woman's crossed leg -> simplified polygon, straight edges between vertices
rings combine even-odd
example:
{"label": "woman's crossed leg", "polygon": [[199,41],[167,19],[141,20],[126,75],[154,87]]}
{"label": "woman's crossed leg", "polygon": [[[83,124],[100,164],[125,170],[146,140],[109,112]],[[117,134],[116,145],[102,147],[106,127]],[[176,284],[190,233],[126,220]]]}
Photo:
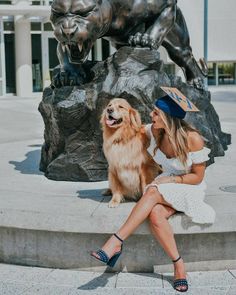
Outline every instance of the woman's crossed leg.
{"label": "woman's crossed leg", "polygon": [[[164,199],[156,187],[150,186],[133,208],[129,216],[125,222],[117,232],[117,234],[120,238],[124,240],[133,233],[136,229],[144,220],[148,218],[148,217],[155,205],[160,204],[171,206]],[[120,242],[113,234],[104,245],[102,248],[107,254],[109,257],[113,256],[116,252],[120,251],[121,246]],[[99,257],[94,251],[93,255]]]}
{"label": "woman's crossed leg", "polygon": [[[163,248],[167,255],[173,260],[179,257],[179,254],[174,236],[173,231],[167,219],[174,214],[175,214],[176,210],[171,207],[160,204],[156,204],[152,210],[149,216],[150,227],[153,234],[157,240]],[[186,274],[184,264],[182,259],[174,264],[174,273],[175,279],[182,279],[186,278]],[[179,286],[178,289],[181,290],[185,290],[187,286]]]}

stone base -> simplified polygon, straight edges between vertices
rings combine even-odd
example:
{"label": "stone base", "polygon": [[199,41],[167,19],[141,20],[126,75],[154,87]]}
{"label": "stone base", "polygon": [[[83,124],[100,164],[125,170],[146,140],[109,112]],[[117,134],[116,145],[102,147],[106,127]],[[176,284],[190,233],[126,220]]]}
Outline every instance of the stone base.
{"label": "stone base", "polygon": [[101,113],[111,98],[118,97],[127,99],[132,106],[140,111],[143,123],[150,123],[150,113],[155,99],[163,95],[160,86],[167,86],[176,87],[182,92],[200,109],[200,113],[187,113],[186,120],[200,130],[206,141],[206,145],[211,149],[209,164],[214,162],[214,157],[223,156],[227,146],[231,141],[230,135],[222,132],[218,116],[212,105],[210,92],[196,89],[182,82],[178,76],[167,75],[163,69],[163,63],[159,58],[158,52],[143,48],[122,47],[105,61],[97,63],[92,69],[94,76],[92,82],[78,87],[64,87],[56,89],[48,88],[44,90],[42,101],[39,106],[39,110],[44,119],[45,127],[44,137],[45,141],[42,150],[40,168],[48,178],[56,180],[79,181],[99,181],[107,179],[107,163],[102,151],[102,136],[100,122]]}

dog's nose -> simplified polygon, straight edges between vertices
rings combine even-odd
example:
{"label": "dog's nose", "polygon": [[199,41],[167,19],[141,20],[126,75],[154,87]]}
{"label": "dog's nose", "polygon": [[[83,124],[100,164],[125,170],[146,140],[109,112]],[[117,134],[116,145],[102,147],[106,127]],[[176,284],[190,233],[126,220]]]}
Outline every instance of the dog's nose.
{"label": "dog's nose", "polygon": [[108,107],[107,112],[110,114],[114,111],[113,108],[109,108]]}

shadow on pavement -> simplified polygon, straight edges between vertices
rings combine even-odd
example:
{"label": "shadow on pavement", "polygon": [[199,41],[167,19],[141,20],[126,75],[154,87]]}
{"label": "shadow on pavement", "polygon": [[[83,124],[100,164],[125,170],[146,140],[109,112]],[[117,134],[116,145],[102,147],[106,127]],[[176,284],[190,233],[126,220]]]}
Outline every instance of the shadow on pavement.
{"label": "shadow on pavement", "polygon": [[105,190],[103,189],[89,189],[85,190],[80,190],[76,192],[79,195],[76,197],[83,199],[88,199],[95,200],[97,199],[100,203],[101,199],[105,198],[106,197],[102,195],[102,192]]}
{"label": "shadow on pavement", "polygon": [[[108,273],[110,274],[103,272],[100,276],[95,278],[83,285],[79,287],[78,286],[78,290],[91,290],[103,287],[106,287],[108,280],[109,279],[115,275],[119,274],[117,273],[113,273],[115,274]],[[144,277],[151,277],[159,279],[168,281],[172,286],[173,283],[173,276],[166,276],[168,275],[163,276],[162,274],[154,273],[135,273],[133,274],[138,275]]]}
{"label": "shadow on pavement", "polygon": [[107,285],[108,281],[108,279],[118,274],[115,273],[113,274],[102,273],[100,276],[95,278],[83,285],[79,287],[78,286],[78,290],[91,290],[99,288],[104,287]]}
{"label": "shadow on pavement", "polygon": [[[100,203],[101,199],[103,203],[108,203],[111,199],[111,195],[103,195],[103,193],[105,189],[95,189],[91,190],[87,189],[89,190],[80,190],[76,192],[78,194],[78,198],[85,199],[89,199],[93,200],[97,198]],[[125,203],[133,203],[134,201],[130,199],[125,199]]]}
{"label": "shadow on pavement", "polygon": [[19,171],[23,174],[28,174],[43,175],[43,171],[42,173],[39,169],[39,165],[41,153],[41,149],[36,150],[26,153],[26,159],[20,162],[14,161],[9,161],[9,164],[11,164],[15,166],[15,170]]}

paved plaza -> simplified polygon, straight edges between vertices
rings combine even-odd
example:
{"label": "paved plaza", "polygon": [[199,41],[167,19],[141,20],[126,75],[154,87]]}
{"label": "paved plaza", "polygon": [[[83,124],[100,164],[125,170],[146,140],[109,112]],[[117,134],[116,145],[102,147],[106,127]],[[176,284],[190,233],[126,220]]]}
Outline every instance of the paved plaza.
{"label": "paved plaza", "polygon": [[[173,289],[172,284],[173,273],[168,273],[163,274],[157,273],[127,273],[123,272],[115,273],[102,273],[82,271],[53,269],[44,268],[28,267],[0,264],[0,295],[7,295],[73,295],[77,294],[119,295],[166,295],[181,294]],[[224,271],[189,272],[187,277],[189,285],[189,291],[184,294],[193,295],[236,295],[236,270],[226,270]]]}
{"label": "paved plaza", "polygon": [[[19,246],[25,243],[24,239],[15,236],[9,232],[11,228],[34,230],[74,232],[89,230],[93,233],[103,229],[107,234],[117,230],[117,225],[123,221],[131,210],[133,203],[123,204],[114,211],[106,206],[110,198],[101,197],[101,190],[107,187],[107,182],[88,183],[84,182],[58,182],[47,179],[38,169],[41,146],[43,142],[43,122],[37,108],[41,98],[1,97],[0,102],[0,168],[0,229],[5,229],[4,241],[0,235],[2,246],[6,240],[7,235],[19,242]],[[96,272],[92,270],[86,271],[79,269],[60,269],[49,267],[35,267],[15,265],[27,260],[27,265],[34,265],[28,256],[17,261],[17,257],[7,257],[14,264],[0,263],[0,295],[5,294],[43,294],[47,295],[74,294],[154,294],[163,295],[176,294],[171,285],[173,274],[159,269],[147,273],[116,272],[112,273]],[[186,234],[204,232],[208,233],[235,232],[236,224],[236,147],[235,143],[236,133],[236,86],[212,87],[212,102],[220,118],[222,130],[232,134],[232,143],[226,152],[225,157],[216,158],[214,164],[207,168],[206,175],[206,181],[208,186],[206,200],[213,206],[217,213],[217,219],[215,225],[207,229],[196,226],[187,229],[183,228],[181,221],[183,217],[179,216],[171,220],[175,233]],[[187,265],[190,289],[186,294],[218,295],[236,295],[236,265],[229,258],[228,263],[226,260],[219,262],[219,270],[212,271],[211,265],[201,265],[205,271],[192,271],[194,268]],[[138,233],[146,233],[147,229],[144,224],[139,228]],[[88,220],[97,220],[88,226]],[[87,218],[87,222],[77,223]],[[93,248],[101,245],[94,244]],[[5,245],[4,252],[8,252]],[[85,252],[85,259],[89,258]],[[233,264],[235,267],[226,267]],[[236,250],[236,245],[231,246]]]}

